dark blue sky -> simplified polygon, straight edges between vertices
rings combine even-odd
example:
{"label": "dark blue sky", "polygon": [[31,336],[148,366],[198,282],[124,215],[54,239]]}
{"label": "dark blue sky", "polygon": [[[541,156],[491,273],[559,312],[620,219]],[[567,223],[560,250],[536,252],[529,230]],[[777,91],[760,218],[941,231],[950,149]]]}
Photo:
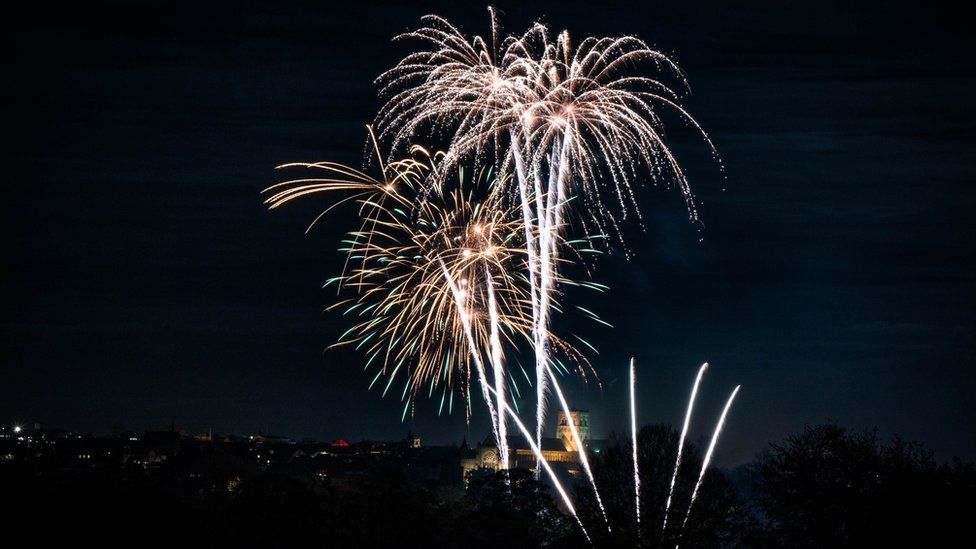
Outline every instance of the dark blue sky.
{"label": "dark blue sky", "polygon": [[[320,310],[332,301],[318,286],[338,269],[337,242],[352,217],[340,214],[307,239],[301,235],[315,203],[267,214],[258,191],[278,178],[271,168],[281,162],[326,159],[360,163],[365,124],[378,106],[372,79],[404,52],[388,40],[430,10],[446,15],[471,33],[486,30],[484,5],[410,7],[397,2],[331,7],[327,3],[95,2],[58,11],[43,6],[15,8],[5,20],[7,144],[1,153],[9,176],[2,208],[2,330],[0,334],[0,418],[97,431],[155,428],[174,422],[192,431],[271,432],[297,437],[398,438],[410,427],[434,442],[458,441],[466,432],[462,416],[436,418],[436,403],[421,402],[412,424],[399,424],[399,402],[368,391],[360,355],[322,350],[346,324]],[[729,389],[744,384],[720,451],[726,465],[746,460],[770,440],[827,419],[925,441],[941,456],[976,457],[974,349],[974,212],[976,166],[973,95],[976,79],[961,15],[930,3],[752,2],[718,8],[706,2],[560,3],[545,5],[498,1],[506,28],[521,30],[538,18],[578,35],[634,33],[674,56],[688,72],[693,91],[686,104],[712,135],[726,163],[726,180],[691,133],[677,124],[671,133],[702,204],[704,230],[690,223],[675,189],[640,189],[647,228],[629,227],[630,262],[613,253],[599,263],[596,278],[614,287],[607,300],[589,301],[616,329],[586,329],[602,351],[594,357],[604,388],[566,379],[573,401],[591,409],[597,434],[626,426],[624,375],[628,356],[639,357],[641,420],[679,422],[690,383],[700,362],[710,360],[694,437],[704,437]],[[477,409],[472,436],[481,437],[488,427],[482,411]]]}

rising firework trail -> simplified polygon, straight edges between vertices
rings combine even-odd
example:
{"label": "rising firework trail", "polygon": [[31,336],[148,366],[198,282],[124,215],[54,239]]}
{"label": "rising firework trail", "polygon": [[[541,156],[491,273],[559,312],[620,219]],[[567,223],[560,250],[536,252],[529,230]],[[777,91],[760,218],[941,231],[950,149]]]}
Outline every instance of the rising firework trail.
{"label": "rising firework trail", "polygon": [[[637,542],[640,547],[642,541],[641,507],[642,503],[641,494],[640,457],[638,442],[636,380],[636,360],[631,357],[629,365],[629,402],[631,426],[630,430],[631,452],[633,479],[633,500]],[[687,510],[686,510],[676,537],[680,538],[689,520],[692,507],[696,501],[704,476],[711,464],[719,438],[724,427],[728,414],[741,386],[736,386],[727,401],[712,434],[709,446],[703,459],[697,479],[692,491]],[[686,423],[679,444],[679,451],[683,451],[683,443],[686,437],[691,417],[690,411],[697,399],[698,387],[709,364],[705,363],[699,370],[689,403],[689,409],[686,413]],[[681,467],[681,460],[675,462],[674,478]],[[674,480],[672,480],[672,491],[674,486]],[[624,494],[617,494],[621,498]],[[673,491],[669,496],[674,496]]]}
{"label": "rising firework trail", "polygon": [[[472,360],[475,365],[479,383],[490,416],[500,455],[504,456],[503,463],[507,464],[508,452],[507,441],[500,438],[503,432],[499,415],[489,395],[489,387],[477,344],[472,333],[471,324],[471,313],[465,307],[464,290],[459,288],[443,260],[438,260],[441,271],[454,299]],[[496,393],[498,407],[502,407],[504,400],[504,393]],[[496,329],[493,325],[492,332],[494,333]]]}
{"label": "rising firework trail", "polygon": [[679,440],[675,465],[667,499],[666,501],[662,529],[662,535],[667,526],[668,514],[671,505],[682,456],[684,443],[692,416],[693,409],[700,383],[705,372],[708,367],[707,361],[700,368],[696,377],[689,400],[682,429]]}
{"label": "rising firework trail", "polygon": [[507,423],[505,414],[501,413],[505,399],[505,372],[499,330],[498,306],[494,290],[494,282],[488,266],[485,266],[485,277],[488,300],[490,331],[489,341],[490,345],[490,355],[494,377],[498,413],[497,424],[497,432],[501,462],[506,470],[509,466],[509,451],[507,437]]}
{"label": "rising firework trail", "polygon": [[633,464],[636,524],[637,529],[638,539],[640,538],[640,481],[638,461],[637,428],[636,405],[636,396],[635,392],[636,378],[636,369],[634,357],[630,359],[630,402],[631,424],[631,435]]}
{"label": "rising firework trail", "polygon": [[[545,458],[538,445],[535,444],[532,435],[508,404],[504,401],[500,401],[504,410],[511,418],[514,424],[519,428],[541,467],[547,472],[563,502],[569,512],[576,520],[587,540],[591,541],[588,533],[579,517],[571,499],[548,462]],[[495,391],[489,387],[488,391]]]}
{"label": "rising firework trail", "polygon": [[582,444],[578,429],[573,420],[569,405],[563,393],[554,373],[549,365],[547,365],[547,371],[551,381],[554,390],[568,420],[567,422],[570,429],[572,440],[577,441],[577,451],[583,468],[594,492],[595,499],[602,514],[608,530],[610,529],[610,524],[594,478],[590,466],[586,447]]}
{"label": "rising firework trail", "polygon": [[700,472],[693,490],[685,516],[679,534],[683,532],[684,528],[688,521],[700,487],[705,474],[712,458],[714,450],[726,420],[727,415],[741,386],[740,384],[733,391],[727,401],[715,428],[706,453]]}

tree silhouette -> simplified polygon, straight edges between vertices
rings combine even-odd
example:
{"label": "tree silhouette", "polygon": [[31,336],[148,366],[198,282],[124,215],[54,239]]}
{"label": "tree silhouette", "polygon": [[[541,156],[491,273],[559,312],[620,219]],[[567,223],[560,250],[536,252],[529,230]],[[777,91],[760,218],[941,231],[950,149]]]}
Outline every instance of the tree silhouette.
{"label": "tree silhouette", "polygon": [[560,545],[557,540],[578,529],[573,520],[560,511],[554,502],[547,486],[534,478],[532,471],[513,469],[472,478],[467,489],[466,500],[470,510],[457,516],[452,539],[456,547],[542,547]]}
{"label": "tree silhouette", "polygon": [[918,445],[896,438],[889,444],[880,443],[875,432],[853,432],[833,424],[805,427],[803,432],[773,445],[749,468],[755,503],[766,521],[765,545],[775,547],[954,546],[968,529],[967,512],[976,493],[976,478],[972,464],[937,465],[931,452]]}
{"label": "tree silhouette", "polygon": [[632,452],[629,440],[618,440],[594,456],[592,462],[594,475],[612,530],[609,534],[588,482],[577,482],[576,499],[580,514],[596,546],[653,547],[717,547],[737,545],[748,532],[749,518],[735,489],[722,473],[712,468],[706,474],[687,524],[681,528],[702,463],[699,451],[692,443],[686,442],[666,529],[662,531],[665,507],[673,472],[679,435],[670,425],[648,425],[638,432],[638,459],[641,485],[640,532],[637,526],[635,510]]}

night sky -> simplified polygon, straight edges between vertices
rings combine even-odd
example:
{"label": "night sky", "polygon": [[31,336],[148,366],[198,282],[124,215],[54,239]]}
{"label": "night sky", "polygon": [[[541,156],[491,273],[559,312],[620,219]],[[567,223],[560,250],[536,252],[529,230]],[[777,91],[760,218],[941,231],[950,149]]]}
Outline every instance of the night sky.
{"label": "night sky", "polygon": [[[266,212],[258,192],[281,177],[272,167],[288,161],[337,160],[361,165],[366,124],[379,106],[373,79],[405,52],[389,39],[434,10],[473,33],[487,30],[484,4],[409,7],[399,3],[225,2],[85,2],[64,9],[21,5],[5,13],[4,164],[7,174],[2,207],[2,310],[0,337],[0,420],[46,423],[95,433],[179,426],[191,432],[272,433],[293,437],[397,439],[412,429],[434,444],[484,437],[489,423],[479,404],[469,433],[462,414],[437,418],[435,401],[420,400],[415,417],[401,425],[399,395],[381,400],[355,351],[323,351],[347,326],[346,320],[321,312],[335,297],[319,288],[340,267],[339,239],[354,217],[337,213],[306,238],[302,231],[323,201]],[[691,223],[675,188],[646,186],[638,191],[646,223],[627,225],[628,262],[617,246],[596,265],[595,279],[613,286],[607,298],[578,297],[616,327],[612,330],[557,317],[557,328],[583,330],[602,352],[592,356],[603,386],[566,378],[572,403],[590,408],[596,436],[627,427],[626,368],[630,355],[638,357],[641,421],[678,423],[698,364],[710,361],[692,437],[704,438],[732,386],[742,384],[718,458],[729,466],[749,459],[769,441],[825,420],[923,441],[944,457],[976,458],[974,347],[976,159],[976,75],[962,15],[923,2],[752,2],[718,8],[707,2],[562,2],[545,5],[500,1],[505,28],[519,32],[538,19],[576,35],[635,34],[674,56],[688,73],[693,91],[685,103],[711,134],[727,167],[724,175],[695,134],[675,120],[669,133],[700,199],[703,227]]]}

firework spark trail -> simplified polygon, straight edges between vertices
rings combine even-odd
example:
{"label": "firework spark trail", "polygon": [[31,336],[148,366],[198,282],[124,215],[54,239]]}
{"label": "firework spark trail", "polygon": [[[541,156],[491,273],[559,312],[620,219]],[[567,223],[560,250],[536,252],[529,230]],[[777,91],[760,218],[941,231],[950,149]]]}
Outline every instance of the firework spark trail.
{"label": "firework spark trail", "polygon": [[637,532],[638,540],[640,537],[640,481],[638,461],[637,430],[636,405],[635,384],[636,386],[636,369],[634,357],[630,360],[630,399],[632,452],[634,477],[635,511]]}
{"label": "firework spark trail", "polygon": [[[549,475],[555,487],[567,509],[577,522],[587,540],[592,543],[588,533],[578,515],[571,499],[548,462],[545,458],[538,445],[534,442],[532,434],[519,419],[517,415],[506,402],[502,402],[504,411],[508,413],[514,423],[522,433],[526,441],[529,445],[538,462]],[[489,386],[488,391],[495,392]]]}
{"label": "firework spark trail", "polygon": [[695,502],[698,492],[713,455],[718,440],[726,420],[726,417],[741,386],[737,385],[733,391],[727,401],[715,428],[704,459],[702,465],[701,469],[692,493],[689,503],[679,534],[683,532],[684,528],[687,523],[691,513],[692,507]]}
{"label": "firework spark trail", "polygon": [[[541,444],[542,434],[544,427],[546,411],[546,395],[548,387],[547,367],[549,358],[546,346],[544,328],[548,311],[548,294],[545,290],[546,283],[542,282],[539,294],[539,308],[534,320],[534,345],[536,365],[536,395],[537,399],[536,414],[536,443]],[[544,253],[539,253],[540,282],[547,280],[549,275],[548,255]],[[539,234],[540,249],[545,245],[546,236]]]}
{"label": "firework spark trail", "polygon": [[[470,319],[470,313],[465,307],[461,292],[443,261],[439,259],[440,268],[453,296],[467,341],[472,359],[475,365],[485,402],[489,410],[493,430],[500,452],[508,455],[507,441],[500,437],[500,422],[495,408],[489,395],[490,387],[488,383],[482,362],[478,352],[478,347],[472,334]],[[499,404],[504,404],[504,399],[496,393]]]}
{"label": "firework spark trail", "polygon": [[587,456],[587,452],[571,414],[569,405],[563,394],[560,386],[551,367],[547,365],[546,370],[550,378],[551,385],[563,410],[567,418],[567,422],[583,468],[592,487],[596,501],[609,531],[610,529],[610,524],[601,498]]}
{"label": "firework spark trail", "polygon": [[668,515],[681,462],[683,446],[689,426],[700,382],[708,366],[707,362],[700,367],[692,390],[679,440],[675,465],[666,503],[662,528],[662,536],[667,525]]}
{"label": "firework spark trail", "polygon": [[[537,445],[541,443],[545,412],[546,377],[542,369],[538,368],[540,343],[538,329],[538,321],[540,313],[540,308],[537,282],[539,267],[538,251],[537,246],[538,239],[533,233],[532,213],[521,151],[516,133],[511,130],[512,150],[523,220],[525,244],[529,275],[530,293],[533,323],[533,340],[536,351],[536,397],[537,401],[536,412],[536,435]],[[535,475],[539,474],[538,467]]]}
{"label": "firework spark trail", "polygon": [[[488,299],[490,330],[490,353],[495,384],[495,392],[497,399],[497,409],[501,410],[505,402],[505,376],[503,368],[503,359],[500,340],[498,331],[499,323],[497,305],[494,289],[494,282],[490,270],[486,264],[485,269],[485,277]],[[509,460],[509,450],[507,438],[507,422],[504,414],[498,414],[497,421],[497,434],[500,459],[504,469],[508,469],[510,465]]]}
{"label": "firework spark trail", "polygon": [[[545,197],[538,197],[537,203],[541,209],[538,219],[540,271],[539,288],[540,303],[536,321],[536,331],[537,337],[536,346],[537,372],[541,372],[544,379],[549,366],[548,336],[549,328],[550,292],[554,290],[555,260],[558,256],[556,246],[562,205],[560,201],[563,182],[566,176],[566,162],[560,162],[557,169],[554,163],[550,172],[549,187]],[[540,384],[543,392],[537,396],[540,400],[537,415],[537,443],[541,443],[541,434],[545,416],[544,395],[544,386]],[[560,159],[565,160],[566,145],[559,148],[558,144],[553,144],[553,157],[555,158],[557,147],[561,151]],[[569,131],[567,128],[566,137],[568,143]],[[554,383],[556,378],[552,377]]]}

